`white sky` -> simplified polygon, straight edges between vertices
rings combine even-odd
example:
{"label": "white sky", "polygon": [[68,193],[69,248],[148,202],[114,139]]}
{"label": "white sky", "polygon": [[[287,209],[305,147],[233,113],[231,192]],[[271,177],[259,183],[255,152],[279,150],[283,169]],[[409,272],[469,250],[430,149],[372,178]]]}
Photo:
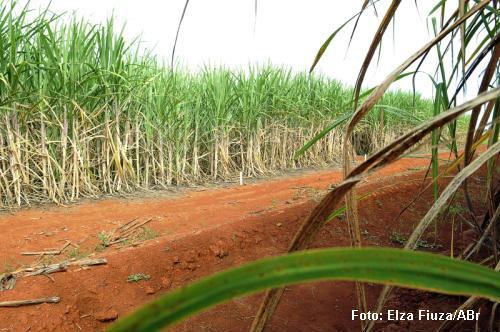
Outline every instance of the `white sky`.
{"label": "white sky", "polygon": [[[259,0],[256,27],[254,32],[254,0],[191,0],[181,31],[176,53],[176,61],[193,70],[205,64],[224,65],[232,68],[245,67],[250,63],[268,63],[287,66],[297,71],[308,70],[318,49],[331,32],[360,9],[362,1],[320,0]],[[125,34],[131,38],[141,35],[146,47],[153,48],[155,53],[169,62],[178,22],[184,5],[184,0],[155,1],[151,0],[136,1],[132,0],[52,0],[50,7],[55,13],[72,12],[95,23],[102,22],[113,13],[120,25],[126,22]],[[432,37],[427,28],[426,16],[435,1],[419,1],[419,14],[415,8],[414,1],[403,1],[398,11],[396,19],[397,30],[393,40],[392,24],[386,33],[380,64],[373,63],[365,79],[365,87],[376,85],[394,68]],[[379,17],[375,17],[373,10],[369,10],[361,19],[355,38],[347,52],[347,43],[353,25],[348,26],[333,42],[318,66],[316,71],[353,85],[366,51],[380,19],[390,1],[382,0],[377,5]],[[422,75],[417,82],[417,90],[427,96],[433,95],[430,81]],[[32,8],[48,6],[50,0],[31,0]],[[394,85],[399,88],[411,90],[411,78]],[[426,67],[429,72],[433,67]]]}

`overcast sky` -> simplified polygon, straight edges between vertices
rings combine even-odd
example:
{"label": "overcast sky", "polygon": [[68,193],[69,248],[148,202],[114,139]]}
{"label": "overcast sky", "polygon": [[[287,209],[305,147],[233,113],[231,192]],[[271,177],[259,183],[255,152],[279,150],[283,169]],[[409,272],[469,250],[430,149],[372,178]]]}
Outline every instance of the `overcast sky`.
{"label": "overcast sky", "polygon": [[[265,63],[269,61],[276,65],[283,65],[298,71],[308,70],[318,49],[331,32],[360,9],[362,1],[320,0],[273,0],[259,1],[256,23],[254,12],[254,0],[191,0],[181,31],[176,53],[176,61],[195,71],[204,64],[223,65],[235,68],[244,67],[251,63]],[[131,38],[141,35],[146,48],[155,48],[153,52],[169,61],[177,27],[185,0],[154,1],[150,0],[88,0],[82,1],[52,0],[50,7],[55,13],[72,12],[95,23],[102,22],[113,13],[119,24],[126,23],[125,34]],[[394,67],[402,62],[432,37],[427,25],[427,14],[435,1],[419,1],[418,13],[414,1],[403,1],[397,13],[395,35],[392,25],[386,33],[380,64],[374,63],[366,77],[365,86],[372,86],[380,82]],[[390,1],[382,0],[377,5],[378,19],[370,9],[361,19],[360,26],[348,51],[347,44],[352,28],[352,24],[333,42],[316,70],[351,85],[355,82],[362,60],[380,19]],[[427,96],[432,96],[431,84],[423,74],[417,82],[417,89]],[[33,8],[48,6],[50,0],[31,0]],[[395,84],[395,88],[411,89],[411,80]],[[427,71],[432,71],[432,67],[426,67]]]}

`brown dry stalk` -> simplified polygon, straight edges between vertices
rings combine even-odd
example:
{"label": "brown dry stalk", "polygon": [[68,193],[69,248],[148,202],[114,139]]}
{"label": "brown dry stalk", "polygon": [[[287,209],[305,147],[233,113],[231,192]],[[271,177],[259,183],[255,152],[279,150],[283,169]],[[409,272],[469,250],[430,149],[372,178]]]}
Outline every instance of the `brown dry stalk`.
{"label": "brown dry stalk", "polygon": [[[475,133],[477,134],[481,128],[476,129],[477,123],[481,108],[476,106],[472,111],[467,134],[465,146],[465,151],[464,166],[467,166],[472,157],[472,146],[475,142],[480,136],[474,135]],[[487,66],[482,80],[479,89],[478,94],[483,92],[487,90],[490,82],[498,67],[498,63],[500,55],[500,43],[497,43],[493,51],[489,62]],[[489,106],[482,118],[487,120],[490,117],[491,111],[494,105],[494,101],[491,105],[491,109]],[[481,121],[482,126],[487,125]],[[498,35],[497,38],[498,41]]]}
{"label": "brown dry stalk", "polygon": [[465,258],[463,259],[468,260],[470,256],[474,254],[479,250],[489,234],[493,229],[495,227],[496,227],[497,222],[500,217],[500,207],[499,205],[496,209],[494,214],[490,220],[488,225],[484,231],[480,238],[468,253],[464,253]]}
{"label": "brown dry stalk", "polygon": [[33,305],[45,303],[58,303],[60,302],[60,298],[56,296],[51,297],[25,300],[9,301],[0,302],[0,307],[16,307],[28,305]]}
{"label": "brown dry stalk", "polygon": [[[462,69],[465,73],[466,60],[465,59],[465,49],[466,45],[465,36],[466,30],[465,23],[460,26],[460,33],[461,51],[462,65]],[[459,13],[460,17],[463,17],[465,13],[465,0],[459,0]]]}
{"label": "brown dry stalk", "polygon": [[[359,96],[364,78],[376,50],[380,43],[387,28],[402,0],[394,0],[391,4],[377,30],[364,60],[356,82],[354,102],[354,108],[357,108]],[[354,189],[346,195],[346,214],[351,242],[351,246],[356,247],[362,247],[359,222],[357,202],[355,198],[355,193]],[[357,296],[358,307],[361,312],[366,312],[368,308],[366,301],[365,290],[362,283],[356,282],[355,284]],[[344,136],[344,142],[348,142],[346,146],[352,154],[352,145],[350,141],[350,136]],[[344,178],[351,169],[345,167]],[[350,164],[350,160],[353,160],[352,155],[351,155],[347,162]],[[365,8],[366,3],[362,6]]]}
{"label": "brown dry stalk", "polygon": [[367,71],[371,63],[374,54],[377,48],[382,40],[384,34],[389,24],[393,18],[402,0],[393,0],[386,13],[383,19],[379,25],[377,30],[371,43],[369,49],[366,54],[357,79],[355,87],[354,107],[357,108],[360,93],[363,81]]}

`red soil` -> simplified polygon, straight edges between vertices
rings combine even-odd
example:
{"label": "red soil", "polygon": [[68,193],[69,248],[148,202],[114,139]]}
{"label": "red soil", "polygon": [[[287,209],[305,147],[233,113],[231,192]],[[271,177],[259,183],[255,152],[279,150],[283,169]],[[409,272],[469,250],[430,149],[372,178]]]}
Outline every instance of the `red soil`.
{"label": "red soil", "polygon": [[[283,253],[297,229],[326,189],[342,178],[338,171],[327,170],[247,185],[197,191],[186,191],[179,195],[158,194],[155,198],[114,199],[86,202],[68,207],[54,207],[23,210],[15,213],[0,215],[0,270],[33,263],[35,258],[19,255],[24,251],[36,251],[61,247],[67,239],[80,246],[79,254],[107,258],[109,264],[84,270],[72,268],[68,271],[44,276],[19,278],[13,290],[0,292],[0,301],[40,298],[57,295],[61,297],[61,303],[0,309],[0,331],[88,331],[104,329],[108,323],[103,320],[121,317],[140,305],[168,291],[215,272],[263,257]],[[394,246],[390,236],[395,232],[407,236],[429,205],[430,196],[428,191],[397,221],[396,216],[413,198],[421,185],[425,167],[429,160],[405,158],[382,170],[360,186],[359,193],[373,193],[360,203],[364,245]],[[355,306],[353,284],[349,282],[322,282],[290,287],[286,292],[269,327],[269,331],[353,331],[359,329],[359,321],[351,321],[351,311]],[[175,326],[176,331],[247,331],[261,298],[259,293],[224,304]],[[150,218],[154,219],[147,225],[160,235],[135,247],[115,245],[95,254],[99,232],[111,230],[135,218]],[[460,302],[459,298],[405,290],[400,290],[387,307],[402,310],[433,309],[437,311],[452,311]],[[347,246],[349,242],[345,222],[337,218],[325,227],[318,236],[315,247]],[[418,330],[436,327],[434,322],[416,321],[410,323],[387,322],[377,325],[377,329],[396,330]],[[133,283],[127,282],[127,276],[136,273],[149,274],[151,279]],[[368,285],[368,299],[372,306],[381,287]],[[444,227],[440,238],[445,249],[449,236],[449,227]],[[67,259],[66,254],[54,257],[54,261]]]}

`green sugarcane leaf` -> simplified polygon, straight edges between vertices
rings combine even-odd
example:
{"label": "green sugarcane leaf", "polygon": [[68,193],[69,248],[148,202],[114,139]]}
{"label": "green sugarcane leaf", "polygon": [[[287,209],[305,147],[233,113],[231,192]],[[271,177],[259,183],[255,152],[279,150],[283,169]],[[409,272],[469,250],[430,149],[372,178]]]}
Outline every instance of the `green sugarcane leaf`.
{"label": "green sugarcane leaf", "polygon": [[[313,145],[321,139],[326,135],[332,130],[341,125],[349,119],[352,115],[352,113],[345,113],[338,118],[331,124],[325,128],[319,133],[300,148],[294,155],[293,159],[296,159],[302,155]],[[363,98],[370,94],[376,88],[371,88],[359,95],[359,99]],[[399,75],[395,80],[395,82],[406,77],[414,74],[414,72],[409,72]],[[348,108],[355,101],[352,99],[347,103],[342,106],[342,109]]]}
{"label": "green sugarcane leaf", "polygon": [[260,260],[215,274],[173,291],[146,305],[137,311],[114,324],[108,331],[154,331],[173,324],[189,316],[223,302],[248,294],[276,287],[310,281],[329,280],[350,280],[406,287],[448,294],[484,297],[493,301],[500,301],[500,274],[491,269],[479,265],[434,254],[395,249],[379,248],[338,248],[334,249],[311,250]]}

